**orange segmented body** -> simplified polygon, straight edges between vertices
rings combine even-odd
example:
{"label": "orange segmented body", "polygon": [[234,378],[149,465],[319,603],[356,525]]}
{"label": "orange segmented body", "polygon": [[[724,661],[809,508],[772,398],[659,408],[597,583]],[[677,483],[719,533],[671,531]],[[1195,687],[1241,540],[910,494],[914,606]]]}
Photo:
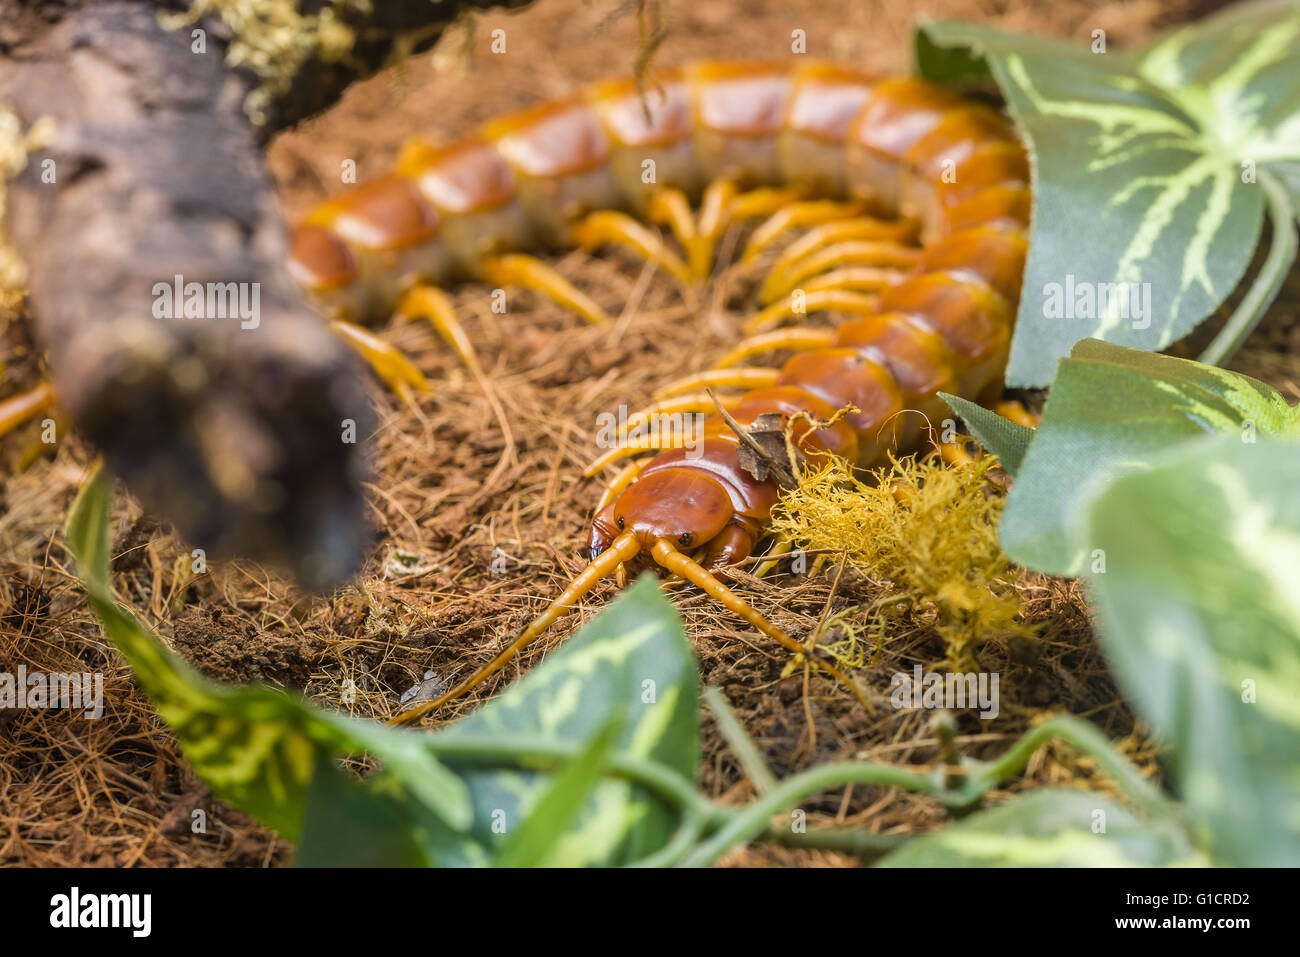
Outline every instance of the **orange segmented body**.
{"label": "orange segmented body", "polygon": [[[807,282],[832,308],[859,314],[835,328],[787,330],[750,339],[727,360],[772,348],[795,351],[780,369],[740,368],[692,376],[663,390],[653,410],[711,410],[712,396],[686,395],[692,387],[728,385],[750,390],[721,400],[740,426],[799,417],[791,438],[811,461],[834,454],[864,469],[881,464],[889,452],[916,447],[926,420],[942,415],[940,390],[979,399],[999,391],[1025,262],[1031,201],[1028,160],[1007,119],[992,109],[913,78],[878,78],[824,63],[778,69],[768,64],[711,62],[690,67],[651,86],[649,122],[629,83],[597,85],[584,97],[608,138],[611,176],[577,190],[555,183],[551,192],[593,209],[608,203],[611,183],[623,208],[643,210],[652,189],[635,176],[649,150],[664,160],[658,185],[696,192],[707,181],[700,230],[721,195],[718,179],[769,190],[775,214],[754,233],[765,240],[788,227],[813,226],[781,259],[763,289],[770,298]],[[594,518],[587,543],[592,565],[497,659],[443,697],[401,716],[405,721],[469,690],[504,665],[602,578],[646,558],[700,587],[797,654],[804,649],[738,598],[714,574],[750,555],[762,537],[780,492],[775,478],[758,479],[741,464],[741,439],[720,415],[709,416],[690,452],[671,443],[635,448],[658,453],[618,472]],[[748,325],[754,331],[782,320],[784,306],[778,302]],[[896,244],[912,223],[919,229],[922,246],[914,255]],[[824,422],[849,405],[854,409],[830,425],[815,428],[806,417]],[[798,203],[770,191],[794,185],[801,190]],[[619,452],[598,459],[589,475],[626,454]],[[869,218],[869,211],[896,218],[897,227]],[[845,680],[824,661],[819,667]]]}

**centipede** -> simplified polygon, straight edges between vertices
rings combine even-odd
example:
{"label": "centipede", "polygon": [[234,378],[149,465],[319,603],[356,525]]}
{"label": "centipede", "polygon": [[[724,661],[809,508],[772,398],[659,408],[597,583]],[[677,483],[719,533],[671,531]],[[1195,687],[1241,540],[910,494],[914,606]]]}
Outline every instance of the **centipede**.
{"label": "centipede", "polygon": [[[996,108],[918,79],[874,75],[829,62],[705,61],[638,81],[610,80],[490,122],[471,135],[442,146],[418,139],[403,148],[393,171],[317,206],[293,231],[290,270],[338,331],[394,390],[428,388],[420,370],[363,325],[388,316],[428,320],[470,370],[479,373],[479,361],[445,290],[460,280],[531,288],[594,324],[609,320],[602,308],[532,252],[556,248],[622,245],[687,287],[708,278],[719,239],[732,225],[752,223],[741,265],[770,260],[744,339],[713,368],[667,384],[635,420],[690,411],[708,416],[692,455],[672,433],[620,444],[591,462],[588,479],[615,468],[596,504],[585,548],[590,564],[492,661],[442,695],[401,712],[393,721],[408,723],[472,690],[507,664],[603,580],[648,565],[701,589],[764,634],[799,654],[803,647],[725,585],[726,569],[758,550],[781,489],[742,466],[738,431],[767,416],[789,424],[793,444],[810,463],[838,457],[865,471],[922,443],[923,423],[943,412],[943,391],[989,403],[999,398],[1027,250],[1032,198],[1029,159],[1009,120]],[[821,311],[850,317],[830,329],[787,322]],[[780,367],[755,364],[761,355],[791,353]],[[820,669],[851,684],[824,661]]]}

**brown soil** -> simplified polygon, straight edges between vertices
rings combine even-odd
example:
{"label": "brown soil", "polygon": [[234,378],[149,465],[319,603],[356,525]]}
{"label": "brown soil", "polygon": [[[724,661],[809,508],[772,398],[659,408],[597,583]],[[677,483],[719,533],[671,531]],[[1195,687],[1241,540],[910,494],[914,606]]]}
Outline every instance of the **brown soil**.
{"label": "brown soil", "polygon": [[[507,413],[516,461],[495,472],[508,443],[480,388],[424,325],[384,329],[437,386],[410,407],[375,388],[381,424],[371,440],[377,475],[370,498],[377,535],[361,579],[329,596],[307,596],[265,568],[223,562],[190,585],[172,571],[188,547],[120,494],[115,586],[177,650],[213,678],[289,685],[334,708],[348,680],[359,690],[352,712],[381,719],[395,712],[399,696],[430,670],[445,681],[463,677],[498,651],[583,566],[578,551],[598,489],[580,480],[600,411],[643,403],[657,384],[717,357],[738,339],[745,289],[722,281],[702,308],[690,308],[671,284],[624,259],[574,253],[556,264],[618,318],[611,328],[592,328],[545,302],[519,292],[505,317],[492,314],[484,287],[457,289],[455,301]],[[6,474],[0,532],[0,668],[105,671],[108,712],[98,722],[59,712],[0,713],[0,863],[266,866],[288,861],[291,848],[274,834],[211,799],[86,611],[58,529],[94,453],[74,436],[23,471]],[[459,55],[468,33],[447,37],[438,49],[440,70],[428,55],[350,90],[339,107],[277,140],[269,157],[291,216],[334,190],[342,160],[355,159],[362,178],[385,170],[407,137],[456,135],[494,114],[571,90],[578,82],[631,69],[638,51],[635,18],[613,1],[544,0],[523,14],[478,16],[469,56]],[[1187,17],[1191,4],[947,0],[913,6],[851,0],[791,6],[763,0],[700,0],[675,7],[657,62],[674,63],[704,56],[788,57],[791,30],[807,30],[809,52],[886,71],[909,68],[909,24],[922,13],[1082,39],[1101,26],[1114,44],[1139,39],[1156,24]],[[936,743],[922,714],[884,709],[871,718],[846,694],[821,679],[780,678],[786,655],[696,592],[675,594],[701,660],[702,678],[725,691],[779,776],[831,759],[872,758],[908,765],[934,761]],[[1154,755],[1115,691],[1092,637],[1079,590],[1070,582],[1025,578],[1026,618],[1041,625],[1041,641],[984,648],[980,664],[1003,675],[1003,715],[989,725],[962,717],[961,749],[972,756],[994,755],[1043,711],[1069,711],[1095,722],[1154,774]],[[901,792],[856,788],[806,805],[813,819],[905,834],[942,825],[946,814],[933,802]],[[743,578],[738,587],[793,635],[809,634],[827,608],[830,580]],[[923,623],[907,622],[860,680],[880,694],[896,670],[943,660],[943,647]],[[729,801],[747,801],[752,788],[706,716],[702,788]],[[607,585],[479,694],[438,716],[449,721],[517,677],[614,594]],[[1053,747],[1037,756],[1016,789],[1060,782],[1105,787],[1071,751]],[[1290,328],[1281,342],[1262,334],[1257,373],[1300,396]],[[751,846],[729,857],[731,865],[849,865],[840,855]],[[21,350],[22,330],[7,331],[12,382],[34,378],[37,360]],[[834,611],[872,600],[874,585],[842,581],[828,606]],[[30,430],[5,441],[6,470],[35,439]],[[195,807],[208,813],[207,834],[191,834],[188,823]],[[487,52],[491,30],[506,29],[507,54]],[[493,553],[508,557],[503,575],[492,572]]]}

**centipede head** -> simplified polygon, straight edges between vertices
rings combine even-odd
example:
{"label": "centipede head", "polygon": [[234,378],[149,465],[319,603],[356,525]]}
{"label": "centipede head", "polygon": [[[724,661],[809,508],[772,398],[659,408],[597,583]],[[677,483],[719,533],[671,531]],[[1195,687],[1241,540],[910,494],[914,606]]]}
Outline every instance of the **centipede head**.
{"label": "centipede head", "polygon": [[594,519],[588,543],[589,557],[593,560],[611,545],[620,534],[632,532],[645,554],[660,540],[672,543],[674,548],[689,551],[708,543],[722,533],[734,515],[734,508],[729,494],[720,482],[704,473],[685,469],[673,469],[646,475],[623,492]]}

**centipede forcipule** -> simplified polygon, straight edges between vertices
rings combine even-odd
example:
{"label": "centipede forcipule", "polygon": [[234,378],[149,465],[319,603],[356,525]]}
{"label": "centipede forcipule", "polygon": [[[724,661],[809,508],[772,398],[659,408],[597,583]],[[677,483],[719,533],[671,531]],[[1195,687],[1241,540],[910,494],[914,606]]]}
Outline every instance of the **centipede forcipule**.
{"label": "centipede forcipule", "polygon": [[[749,258],[789,228],[809,227],[779,258],[761,288],[768,305],[745,326],[752,334],[714,369],[671,383],[644,415],[715,411],[715,399],[703,387],[742,389],[723,404],[741,428],[772,414],[787,423],[800,413],[824,424],[848,406],[855,410],[826,426],[795,421],[791,438],[810,462],[836,455],[863,469],[881,464],[888,452],[916,447],[925,420],[941,412],[940,391],[986,401],[1000,391],[1027,248],[1030,199],[1028,160],[1010,125],[997,111],[916,79],[878,79],[822,64],[789,69],[751,64],[708,64],[662,80],[663,97],[649,101],[649,128],[658,130],[655,152],[685,194],[707,180],[699,223],[692,232],[682,216],[665,211],[683,201],[651,194],[642,209],[657,206],[687,252],[689,275],[707,264],[720,210],[737,199],[736,183],[754,187],[747,195],[770,216],[749,237]],[[799,654],[805,649],[722,583],[717,572],[754,552],[780,493],[774,478],[758,479],[740,463],[740,439],[723,416],[711,415],[693,455],[672,435],[613,449],[593,463],[588,474],[643,451],[657,455],[622,467],[607,486],[587,539],[590,564],[514,642],[484,667],[437,699],[411,708],[394,719],[405,723],[464,694],[500,669],[600,582],[635,561],[649,562],[700,588],[767,635]],[[860,314],[834,329],[771,328],[792,314],[800,297],[808,311],[831,310]],[[731,78],[725,113],[737,125],[726,134],[706,92],[718,75]],[[780,369],[735,364],[776,349],[795,353]],[[922,237],[919,251],[904,246],[912,231]],[[646,153],[646,139],[619,161]],[[708,119],[703,129],[683,125],[691,117]],[[795,194],[776,198],[793,183]]]}

